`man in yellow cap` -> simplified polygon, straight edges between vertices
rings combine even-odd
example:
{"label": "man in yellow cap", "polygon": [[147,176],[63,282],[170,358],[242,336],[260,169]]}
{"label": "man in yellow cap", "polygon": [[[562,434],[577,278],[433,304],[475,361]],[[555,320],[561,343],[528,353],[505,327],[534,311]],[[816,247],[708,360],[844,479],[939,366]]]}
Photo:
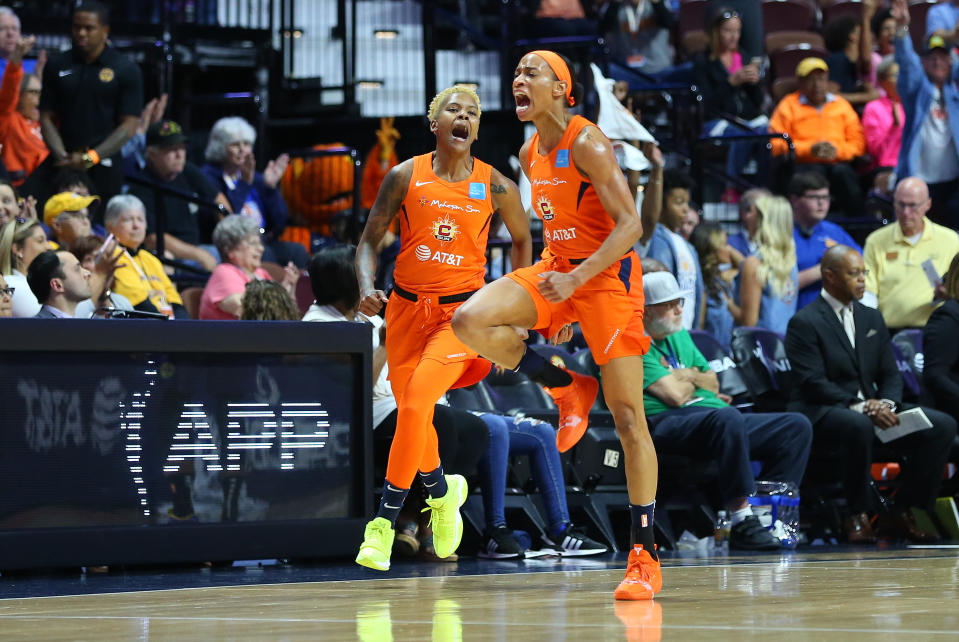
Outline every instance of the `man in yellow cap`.
{"label": "man in yellow cap", "polygon": [[57,246],[69,247],[75,240],[91,234],[91,223],[88,208],[91,203],[99,200],[99,196],[84,196],[71,192],[61,192],[48,199],[44,207],[44,222],[50,231],[52,238],[56,240]]}
{"label": "man in yellow cap", "polygon": [[[770,130],[789,134],[793,142],[797,162],[803,165],[803,170],[812,169],[828,177],[831,193],[835,196],[833,212],[838,211],[850,216],[860,215],[862,208],[862,194],[857,173],[850,164],[853,159],[865,153],[865,137],[859,118],[849,102],[828,90],[828,66],[822,58],[811,57],[803,59],[797,66],[796,73],[799,83],[799,89],[783,98],[775,109],[770,120]],[[773,139],[772,144],[773,155],[780,156],[788,152],[786,141]]]}

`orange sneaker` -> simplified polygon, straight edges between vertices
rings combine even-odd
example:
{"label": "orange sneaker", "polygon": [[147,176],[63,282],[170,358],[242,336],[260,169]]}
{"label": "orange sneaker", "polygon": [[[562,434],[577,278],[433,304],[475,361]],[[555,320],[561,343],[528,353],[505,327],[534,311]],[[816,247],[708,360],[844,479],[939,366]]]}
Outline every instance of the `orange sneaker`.
{"label": "orange sneaker", "polygon": [[648,552],[640,545],[636,545],[630,553],[625,577],[615,591],[613,596],[618,600],[650,600],[662,589],[662,583],[661,566],[659,560],[654,560]]}
{"label": "orange sneaker", "polygon": [[559,424],[557,436],[557,447],[560,452],[565,452],[574,446],[586,432],[588,425],[589,412],[593,405],[598,394],[599,382],[594,378],[564,369],[572,378],[572,383],[566,386],[553,388],[545,387],[544,389],[554,401],[559,410]]}

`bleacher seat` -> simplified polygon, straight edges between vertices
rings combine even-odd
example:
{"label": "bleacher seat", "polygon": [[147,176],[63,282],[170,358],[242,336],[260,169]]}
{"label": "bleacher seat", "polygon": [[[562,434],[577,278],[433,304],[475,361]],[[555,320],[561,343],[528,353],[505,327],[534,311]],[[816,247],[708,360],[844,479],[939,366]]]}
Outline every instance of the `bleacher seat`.
{"label": "bleacher seat", "polygon": [[784,411],[788,399],[788,375],[791,369],[785,350],[783,337],[777,333],[766,329],[755,327],[738,327],[733,330],[731,345],[732,353],[744,382],[759,411],[766,412]]}
{"label": "bleacher seat", "polygon": [[817,29],[820,20],[818,6],[811,0],[763,0],[762,5],[763,24],[766,34],[781,31],[793,31],[799,29],[808,29],[813,30]]}
{"label": "bleacher seat", "polygon": [[746,385],[733,358],[710,333],[700,330],[691,330],[690,334],[693,342],[709,363],[711,368],[717,375],[720,392],[733,398],[733,404],[739,407],[752,405]]}
{"label": "bleacher seat", "polygon": [[468,387],[452,389],[447,392],[447,400],[452,408],[468,411],[479,411],[492,412],[496,410],[490,391],[483,380],[478,383]]}
{"label": "bleacher seat", "polygon": [[181,291],[180,294],[184,306],[189,314],[191,319],[198,319],[200,304],[204,288],[200,287],[190,287]]}
{"label": "bleacher seat", "polygon": [[494,367],[490,374],[484,380],[488,386],[493,404],[497,411],[503,414],[514,414],[519,413],[553,422],[554,426],[558,416],[555,405],[541,387],[521,373]]}
{"label": "bleacher seat", "polygon": [[770,64],[774,79],[794,76],[797,65],[804,59],[808,57],[817,57],[825,59],[828,55],[828,51],[824,47],[816,46],[806,43],[795,45],[789,45],[781,49],[769,52]]}
{"label": "bleacher seat", "polygon": [[295,290],[295,296],[297,305],[302,313],[305,314],[314,301],[314,296],[312,290],[311,282],[308,274],[304,273],[298,281]]}
{"label": "bleacher seat", "polygon": [[765,48],[767,52],[775,51],[793,45],[809,44],[810,46],[825,47],[824,39],[822,35],[816,32],[804,30],[797,30],[795,31],[782,31],[765,34]]}
{"label": "bleacher seat", "polygon": [[913,41],[914,49],[918,52],[922,50],[922,44],[925,36],[926,30],[927,15],[930,9],[937,4],[936,0],[911,0],[909,4],[910,24],[908,29]]}
{"label": "bleacher seat", "polygon": [[682,38],[682,50],[686,59],[691,59],[699,53],[706,51],[709,45],[709,37],[706,31],[700,30],[686,32]]}
{"label": "bleacher seat", "polygon": [[681,0],[679,5],[678,18],[678,34],[681,41],[688,32],[704,30],[705,24],[707,0]]}
{"label": "bleacher seat", "polygon": [[853,17],[857,19],[861,19],[863,2],[860,0],[833,0],[832,2],[822,6],[822,19],[824,25],[837,18],[847,16]]}

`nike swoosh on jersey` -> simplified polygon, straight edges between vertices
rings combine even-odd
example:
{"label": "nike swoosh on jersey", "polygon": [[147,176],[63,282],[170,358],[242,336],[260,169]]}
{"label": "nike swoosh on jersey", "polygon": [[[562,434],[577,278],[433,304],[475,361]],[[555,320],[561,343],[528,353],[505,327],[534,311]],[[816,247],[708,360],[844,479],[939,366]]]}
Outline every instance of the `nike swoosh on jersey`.
{"label": "nike swoosh on jersey", "polygon": [[416,181],[414,186],[418,187],[435,182],[433,181]]}

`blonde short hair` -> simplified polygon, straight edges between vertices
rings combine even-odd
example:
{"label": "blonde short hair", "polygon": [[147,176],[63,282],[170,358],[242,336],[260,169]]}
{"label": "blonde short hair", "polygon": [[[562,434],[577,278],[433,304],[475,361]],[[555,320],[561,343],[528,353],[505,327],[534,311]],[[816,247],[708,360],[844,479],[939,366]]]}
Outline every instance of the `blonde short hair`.
{"label": "blonde short hair", "polygon": [[477,93],[470,87],[463,85],[454,85],[439,92],[431,101],[427,111],[428,118],[432,121],[436,119],[440,110],[446,103],[449,97],[456,93],[463,93],[468,95],[475,100],[477,107],[477,118],[481,118],[481,104]]}

